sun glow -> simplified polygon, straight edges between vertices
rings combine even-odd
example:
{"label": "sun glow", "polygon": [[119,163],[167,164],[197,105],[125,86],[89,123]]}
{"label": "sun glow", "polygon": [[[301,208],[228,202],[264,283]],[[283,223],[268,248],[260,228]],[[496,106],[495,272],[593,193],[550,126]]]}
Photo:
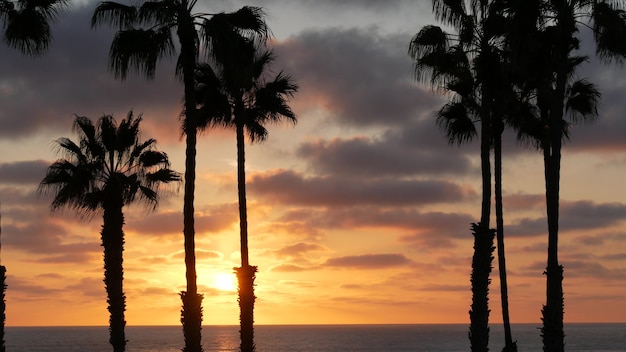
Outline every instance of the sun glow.
{"label": "sun glow", "polygon": [[226,273],[220,273],[216,275],[214,282],[214,287],[220,290],[227,291],[235,291],[237,287],[235,274],[233,272],[232,274]]}

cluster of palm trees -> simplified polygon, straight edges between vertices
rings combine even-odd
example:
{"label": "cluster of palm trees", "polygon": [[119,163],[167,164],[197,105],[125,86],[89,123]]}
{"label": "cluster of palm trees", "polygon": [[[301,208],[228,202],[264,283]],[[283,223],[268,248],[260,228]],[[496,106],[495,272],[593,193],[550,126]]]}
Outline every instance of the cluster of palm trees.
{"label": "cluster of palm trees", "polygon": [[[596,54],[606,62],[621,62],[626,56],[626,1],[570,0],[432,0],[435,17],[454,32],[450,33],[435,25],[424,26],[411,40],[408,52],[413,59],[416,79],[430,84],[437,90],[449,93],[450,100],[436,113],[437,122],[452,143],[467,142],[480,135],[482,180],[482,206],[480,222],[472,225],[474,240],[471,281],[473,295],[471,304],[469,337],[472,351],[488,351],[489,331],[489,288],[494,246],[494,231],[497,241],[503,321],[505,328],[505,351],[517,351],[510,328],[504,247],[502,192],[502,133],[505,127],[515,129],[518,139],[536,147],[543,153],[548,234],[546,281],[546,302],[541,311],[543,324],[541,331],[544,352],[564,352],[564,330],[563,267],[558,260],[558,227],[561,148],[571,122],[596,118],[600,93],[592,83],[576,77],[577,68],[587,59],[578,52],[581,40],[580,28],[592,31],[596,46]],[[491,193],[492,189],[490,155],[492,148],[494,155],[496,230],[490,228]],[[475,124],[480,124],[480,133]]]}
{"label": "cluster of palm trees", "polygon": [[[272,76],[268,71],[275,55],[265,47],[269,34],[262,9],[255,7],[244,7],[234,13],[195,13],[196,0],[158,0],[142,2],[138,7],[109,1],[101,2],[93,13],[91,27],[107,24],[118,29],[111,46],[109,67],[116,77],[123,80],[133,71],[153,79],[158,60],[177,55],[176,75],[182,79],[184,90],[182,129],[186,142],[183,215],[186,276],[186,290],[181,292],[182,306],[181,316],[186,352],[201,352],[202,295],[197,291],[195,256],[194,202],[196,153],[198,130],[219,126],[235,128],[237,140],[237,167],[241,252],[241,267],[235,269],[238,279],[241,328],[241,352],[255,351],[253,328],[254,284],[257,267],[249,264],[245,172],[245,133],[252,142],[264,140],[267,136],[266,123],[285,119],[295,123],[296,117],[287,102],[299,89],[291,76],[282,72]],[[104,217],[101,236],[104,251],[105,284],[110,317],[110,342],[115,352],[124,351],[126,345],[124,312],[126,308],[123,282],[124,206],[138,200],[157,206],[160,186],[180,182],[182,176],[170,169],[167,154],[154,150],[155,140],[139,141],[141,116],[135,117],[131,112],[118,123],[111,115],[103,115],[95,123],[87,117],[76,116],[73,127],[79,136],[79,143],[66,138],[56,140],[62,157],[52,164],[40,184],[40,192],[53,194],[52,210],[67,206],[86,216],[100,211]],[[67,5],[67,0],[0,0],[0,18],[3,22],[5,43],[29,55],[38,55],[45,52],[51,40],[50,24]]]}

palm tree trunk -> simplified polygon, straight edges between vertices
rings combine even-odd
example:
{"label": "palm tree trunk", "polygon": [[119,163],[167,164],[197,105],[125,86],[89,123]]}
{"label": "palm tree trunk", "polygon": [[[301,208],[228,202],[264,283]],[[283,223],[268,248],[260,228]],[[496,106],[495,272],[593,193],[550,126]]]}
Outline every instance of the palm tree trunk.
{"label": "palm tree trunk", "polygon": [[254,335],[254,304],[255,300],[254,289],[254,283],[257,266],[249,266],[248,249],[247,203],[246,198],[245,165],[245,145],[244,126],[240,123],[236,123],[237,153],[238,195],[239,204],[240,232],[241,267],[235,269],[238,280],[238,298],[240,309],[240,337],[241,341],[240,348],[240,352],[255,352]]}
{"label": "palm tree trunk", "polygon": [[101,234],[102,245],[104,248],[104,281],[107,294],[108,308],[110,315],[109,323],[110,337],[109,341],[113,347],[113,352],[124,352],[126,343],[124,330],[126,322],[124,317],[125,307],[125,296],[123,292],[123,255],[124,235],[123,231],[124,217],[122,211],[122,205],[121,192],[116,192],[113,190],[105,190],[108,194],[116,195],[116,199],[106,202],[103,206],[104,210],[103,223]]}
{"label": "palm tree trunk", "polygon": [[196,34],[191,16],[183,17],[184,13],[179,15],[178,35],[182,50],[180,55],[183,73],[185,100],[185,115],[184,124],[186,139],[186,147],[184,199],[183,215],[184,221],[184,241],[186,276],[186,291],[181,292],[182,306],[181,316],[185,345],[182,352],[202,352],[201,337],[202,313],[202,302],[203,296],[197,293],[197,282],[195,251],[195,237],[194,206],[197,130],[196,111],[195,81],[194,77],[197,57],[197,50],[195,42]]}
{"label": "palm tree trunk", "polygon": [[489,228],[491,201],[491,175],[490,152],[491,132],[490,111],[491,107],[488,103],[488,93],[483,86],[483,97],[481,115],[481,143],[480,147],[481,161],[482,190],[481,219],[480,223],[472,225],[472,232],[474,239],[474,252],[472,260],[471,288],[472,292],[472,304],[469,312],[470,322],[469,336],[472,352],[487,352],[489,340],[489,317],[488,296],[493,257],[495,231]]}
{"label": "palm tree trunk", "polygon": [[5,328],[6,316],[5,312],[6,310],[6,306],[5,295],[7,287],[6,282],[6,267],[0,264],[0,288],[2,289],[2,293],[0,303],[0,316],[2,320],[0,328],[0,352],[5,352],[6,350],[4,337],[5,333]]}
{"label": "palm tree trunk", "polygon": [[[547,146],[544,146],[544,160],[546,195],[546,207],[548,226],[548,246],[546,276],[546,304],[542,310],[542,336],[544,352],[563,352],[565,344],[564,339],[564,300],[562,283],[563,279],[563,267],[559,264],[558,255],[559,207],[560,181],[561,149],[563,134],[563,125],[564,101],[566,94],[566,85],[569,75],[567,65],[562,65],[557,68],[555,88],[550,103],[548,141]],[[569,49],[567,45],[569,37],[564,37],[556,46],[556,51],[561,63],[568,62]],[[574,18],[559,16],[559,22],[561,34],[575,32]]]}
{"label": "palm tree trunk", "polygon": [[564,301],[562,284],[563,278],[563,267],[559,264],[558,257],[559,188],[560,170],[560,146],[561,142],[560,137],[551,141],[552,148],[544,152],[544,162],[546,181],[546,198],[548,225],[548,255],[546,273],[546,303],[542,310],[542,319],[543,323],[542,332],[543,348],[545,352],[564,352],[564,328],[563,324],[564,314]]}
{"label": "palm tree trunk", "polygon": [[472,233],[474,237],[474,254],[472,260],[472,272],[471,276],[472,296],[471,310],[469,312],[471,325],[470,323],[469,337],[472,352],[487,352],[489,339],[489,317],[488,298],[490,278],[489,278],[492,267],[494,246],[493,245],[495,234],[494,229],[486,229],[480,224],[473,223],[471,227]]}
{"label": "palm tree trunk", "polygon": [[505,345],[502,352],[517,352],[517,344],[513,341],[512,337],[509,312],[508,295],[508,290],[505,255],[504,236],[502,190],[502,121],[498,121],[499,128],[494,133],[494,160],[495,194],[496,226],[497,247],[498,259],[498,266],[500,281],[501,305],[505,339]]}
{"label": "palm tree trunk", "polygon": [[247,214],[246,189],[245,170],[245,144],[244,127],[242,123],[237,123],[236,128],[237,150],[237,163],[238,185],[239,218],[240,222],[240,246],[242,267],[246,267],[249,266],[248,248],[248,237]]}
{"label": "palm tree trunk", "polygon": [[240,352],[255,352],[254,335],[254,304],[256,298],[254,294],[254,283],[257,267],[248,265],[239,268],[235,268],[238,280],[238,301],[240,308]]}

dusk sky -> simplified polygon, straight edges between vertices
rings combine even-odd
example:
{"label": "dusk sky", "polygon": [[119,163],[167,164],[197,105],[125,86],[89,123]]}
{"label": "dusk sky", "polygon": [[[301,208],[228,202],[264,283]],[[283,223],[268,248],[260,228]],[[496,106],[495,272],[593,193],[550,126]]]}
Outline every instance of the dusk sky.
{"label": "dusk sky", "polygon": [[[470,276],[473,239],[469,228],[480,216],[480,179],[478,143],[451,147],[435,124],[434,113],[447,99],[414,80],[407,50],[410,40],[424,25],[436,23],[428,1],[394,0],[284,0],[218,1],[201,0],[197,12],[233,11],[246,4],[264,7],[274,38],[271,43],[278,57],[273,69],[292,73],[301,88],[290,103],[299,118],[296,125],[270,125],[268,141],[246,146],[250,264],[258,265],[255,322],[259,324],[424,323],[467,323],[471,300]],[[143,138],[157,138],[159,149],[168,153],[175,171],[184,172],[184,143],[180,130],[182,83],[174,77],[174,59],[161,63],[153,82],[134,75],[121,83],[107,69],[109,47],[115,31],[105,28],[91,30],[89,23],[96,1],[75,2],[52,30],[54,38],[47,56],[30,59],[0,44],[0,196],[2,219],[1,264],[7,267],[7,325],[108,325],[100,238],[101,216],[81,220],[71,211],[50,212],[50,199],[35,192],[48,167],[56,158],[54,140],[62,136],[77,139],[71,128],[75,114],[96,118],[110,113],[120,120],[131,110],[143,116]],[[572,126],[570,141],[564,146],[561,184],[560,259],[565,268],[565,322],[623,322],[626,315],[626,127],[626,76],[620,67],[602,65],[592,57],[579,73],[599,86],[602,96],[599,119],[592,124]],[[237,292],[227,282],[239,260],[235,132],[216,129],[204,132],[199,138],[196,192],[196,237],[199,292],[204,294],[204,324],[238,324]],[[127,325],[179,325],[181,302],[178,293],[184,289],[182,186],[164,197],[156,212],[137,206],[126,207],[125,285]],[[511,321],[539,324],[544,297],[547,238],[542,159],[540,152],[516,143],[510,132],[504,147],[504,209]],[[491,289],[491,322],[501,322],[498,271],[494,267]],[[593,55],[589,34],[583,31],[585,53]]]}

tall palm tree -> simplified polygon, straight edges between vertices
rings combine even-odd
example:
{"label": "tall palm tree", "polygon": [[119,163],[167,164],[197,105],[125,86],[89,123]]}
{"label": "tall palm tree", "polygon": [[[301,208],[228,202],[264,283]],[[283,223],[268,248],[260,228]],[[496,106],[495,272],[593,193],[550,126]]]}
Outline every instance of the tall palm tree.
{"label": "tall palm tree", "polygon": [[197,77],[198,96],[202,113],[202,128],[219,123],[236,129],[237,153],[237,170],[240,231],[241,267],[235,269],[238,279],[238,288],[240,311],[240,351],[245,352],[255,351],[253,326],[254,316],[254,283],[257,267],[249,265],[247,208],[245,174],[245,137],[246,131],[251,142],[266,140],[268,132],[264,125],[269,122],[278,122],[284,119],[296,123],[296,117],[286,101],[295,94],[298,88],[291,76],[281,72],[269,78],[269,68],[274,58],[272,51],[264,49],[245,37],[236,42],[231,42],[231,47],[215,59],[214,64],[203,64],[198,67]]}
{"label": "tall palm tree", "polygon": [[198,0],[158,0],[142,2],[138,7],[108,1],[99,3],[92,17],[92,28],[106,23],[119,29],[112,43],[110,53],[110,68],[120,79],[125,79],[129,71],[133,70],[142,73],[149,79],[154,77],[157,62],[162,58],[175,55],[174,32],[179,45],[176,74],[182,78],[184,89],[183,131],[186,137],[186,151],[183,219],[184,225],[183,234],[184,238],[186,277],[186,290],[181,292],[182,306],[181,317],[185,342],[184,352],[201,352],[202,295],[197,292],[195,257],[194,202],[197,130],[196,100],[194,73],[200,55],[215,55],[214,50],[228,42],[227,37],[245,34],[250,35],[260,41],[265,41],[268,36],[268,31],[261,9],[254,7],[245,7],[233,13],[208,14],[194,12]]}
{"label": "tall palm tree", "polygon": [[[469,335],[472,351],[487,351],[489,340],[489,288],[494,249],[493,244],[495,231],[489,227],[491,207],[491,174],[490,151],[496,107],[497,95],[500,90],[497,67],[501,67],[501,9],[498,5],[498,1],[472,1],[468,4],[463,0],[446,1],[433,0],[433,10],[437,19],[456,29],[456,35],[448,34],[437,26],[427,26],[414,36],[409,47],[409,55],[414,58],[416,79],[428,82],[437,89],[454,93],[451,100],[437,113],[437,122],[447,135],[449,143],[460,143],[470,141],[478,134],[473,122],[480,122],[480,150],[482,185],[481,222],[472,225],[472,232],[474,236],[474,254],[472,260],[472,307],[470,311],[470,330]],[[514,344],[512,340],[507,342],[507,346]],[[509,332],[510,326],[504,326]]]}
{"label": "tall palm tree", "polygon": [[95,125],[89,118],[77,116],[74,123],[74,129],[79,133],[79,143],[66,138],[56,140],[63,157],[52,164],[40,184],[40,192],[51,192],[54,196],[51,206],[53,210],[64,207],[77,210],[83,215],[101,211],[103,215],[103,224],[101,232],[101,239],[104,250],[104,279],[108,300],[110,342],[115,352],[124,352],[126,343],[124,327],[125,296],[123,290],[123,251],[124,237],[123,226],[124,222],[123,207],[134,202],[141,201],[155,208],[159,199],[158,190],[161,185],[180,181],[180,176],[170,169],[167,155],[154,149],[156,141],[152,139],[141,142],[139,137],[141,117],[134,117],[131,111],[118,125],[113,117],[109,115],[102,116]]}
{"label": "tall palm tree", "polygon": [[524,124],[534,126],[532,135],[543,152],[548,230],[548,243],[546,277],[546,303],[542,310],[542,326],[543,349],[547,352],[560,352],[564,350],[564,338],[563,319],[564,313],[563,282],[563,268],[558,259],[559,201],[561,152],[563,140],[568,136],[568,114],[572,121],[597,117],[596,105],[599,98],[598,90],[586,80],[571,81],[577,69],[587,58],[576,55],[582,39],[579,30],[580,25],[590,28],[593,32],[597,55],[606,62],[617,61],[621,62],[626,54],[626,16],[624,12],[625,1],[570,0],[552,1],[543,0],[523,1],[516,0],[509,3],[512,9],[511,49],[520,73],[520,80],[525,89],[533,89],[536,93],[536,103],[539,114],[538,121]]}
{"label": "tall palm tree", "polygon": [[0,22],[4,29],[3,34],[4,40],[7,45],[20,51],[25,54],[34,56],[42,54],[46,52],[51,41],[52,37],[50,29],[50,23],[56,21],[61,11],[68,5],[68,0],[48,0],[44,1],[36,0],[20,0],[16,1],[4,0],[0,0]]}

